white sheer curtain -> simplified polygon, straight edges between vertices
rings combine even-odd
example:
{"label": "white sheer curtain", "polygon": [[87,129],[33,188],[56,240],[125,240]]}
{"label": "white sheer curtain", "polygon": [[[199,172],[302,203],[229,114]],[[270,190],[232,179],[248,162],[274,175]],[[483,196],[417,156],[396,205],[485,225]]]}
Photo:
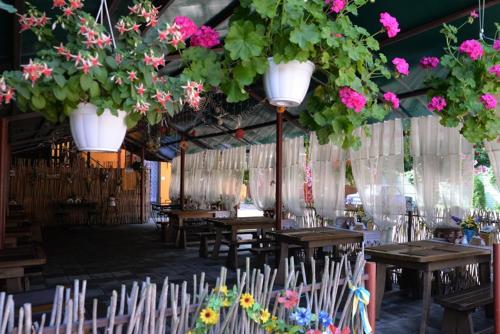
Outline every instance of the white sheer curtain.
{"label": "white sheer curtain", "polygon": [[500,189],[500,141],[499,143],[500,138],[497,139],[497,140],[489,142],[485,142],[484,144],[491,164],[491,167],[495,176],[498,189]]}
{"label": "white sheer curtain", "polygon": [[462,217],[471,206],[472,202],[473,178],[473,145],[464,139],[457,128],[448,128],[439,124],[439,118],[434,116],[411,118],[411,153],[413,157],[413,165],[415,176],[415,184],[417,192],[417,200],[420,212],[425,214],[425,221],[428,226],[433,227],[440,223],[441,219],[439,215],[445,212],[445,222],[452,215]]}
{"label": "white sheer curtain", "polygon": [[214,203],[218,202],[221,198],[222,189],[221,188],[221,178],[222,176],[220,172],[221,154],[221,150],[210,150],[206,152],[205,161],[207,168],[207,178],[205,190],[206,201],[209,203]]}
{"label": "white sheer curtain", "polygon": [[176,157],[172,160],[171,173],[171,182],[169,188],[169,194],[170,200],[176,200],[179,198],[180,186],[180,157]]}
{"label": "white sheer curtain", "polygon": [[304,196],[305,170],[305,160],[304,137],[297,137],[292,139],[287,139],[283,141],[283,188],[282,197],[284,206],[287,211],[298,217],[304,216],[304,210],[306,206]]}
{"label": "white sheer curtain", "polygon": [[200,205],[204,205],[206,202],[206,187],[208,176],[208,171],[205,164],[205,157],[206,151],[197,153],[186,155],[185,176],[185,192],[186,196],[191,197],[192,201]]}
{"label": "white sheer curtain", "polygon": [[314,205],[317,214],[322,217],[334,220],[338,216],[344,214],[345,204],[345,160],[346,152],[332,143],[320,145],[314,132],[310,134],[310,163],[312,170],[312,175],[313,181],[312,186]]}
{"label": "white sheer curtain", "polygon": [[373,222],[382,230],[385,231],[384,236],[385,241],[392,241],[392,228],[403,221],[405,213],[404,180],[403,149],[403,130],[400,118],[370,125],[371,136],[367,136],[362,129],[356,129],[357,134],[361,139],[361,147],[357,150],[351,150],[350,154],[354,179],[366,213],[373,218]]}
{"label": "white sheer curtain", "polygon": [[250,147],[249,168],[249,182],[250,194],[255,206],[259,209],[262,210],[274,209],[275,201],[275,143],[269,144],[253,145]]}
{"label": "white sheer curtain", "polygon": [[244,172],[246,168],[246,146],[239,147],[225,150],[222,151],[221,156],[219,169],[220,175],[219,179],[220,181],[220,193],[226,210],[232,210],[240,201],[241,190],[243,183]]}

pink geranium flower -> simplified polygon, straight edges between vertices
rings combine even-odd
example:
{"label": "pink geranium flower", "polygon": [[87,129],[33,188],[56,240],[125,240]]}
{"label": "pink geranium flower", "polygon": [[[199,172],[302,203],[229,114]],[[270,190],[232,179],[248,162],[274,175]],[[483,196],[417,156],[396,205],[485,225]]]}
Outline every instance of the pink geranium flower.
{"label": "pink geranium flower", "polygon": [[483,105],[486,109],[491,110],[495,109],[497,105],[497,102],[495,96],[492,94],[485,94],[481,96],[480,100]]}
{"label": "pink geranium flower", "polygon": [[488,73],[495,75],[498,77],[500,77],[500,65],[498,64],[496,64],[492,66],[488,69]]}
{"label": "pink geranium flower", "polygon": [[395,109],[399,108],[400,101],[399,100],[396,94],[392,92],[386,92],[383,96],[385,102],[387,102],[392,105],[393,108]]}
{"label": "pink geranium flower", "polygon": [[285,295],[278,298],[278,303],[283,304],[286,309],[292,309],[296,306],[297,306],[299,301],[298,294],[297,292],[290,290],[285,290]]}
{"label": "pink geranium flower", "polygon": [[493,48],[498,51],[499,49],[500,51],[500,40],[498,39],[496,39],[493,44]]}
{"label": "pink geranium flower", "polygon": [[179,16],[175,17],[174,22],[180,29],[182,36],[183,39],[186,39],[192,36],[197,30],[198,29],[196,25],[190,18],[183,16]]}
{"label": "pink geranium flower", "polygon": [[191,38],[191,46],[200,46],[206,48],[211,48],[219,44],[220,44],[219,33],[211,27],[206,26],[202,26],[197,30]]}
{"label": "pink geranium flower", "polygon": [[473,39],[469,40],[463,41],[459,48],[459,51],[468,55],[472,60],[476,60],[483,56],[484,52],[483,48],[480,42],[476,40]]}
{"label": "pink geranium flower", "polygon": [[397,72],[402,75],[409,75],[409,65],[405,59],[397,57],[392,60],[393,65],[394,65]]}
{"label": "pink geranium flower", "polygon": [[435,57],[431,57],[427,56],[429,57],[424,57],[420,60],[420,64],[422,68],[427,69],[432,69],[436,68],[439,64],[440,61],[439,58]]}
{"label": "pink geranium flower", "polygon": [[388,13],[384,12],[380,14],[380,18],[379,21],[383,26],[386,31],[389,38],[393,38],[394,37],[400,32],[399,25],[398,21]]}
{"label": "pink geranium flower", "polygon": [[441,96],[434,96],[436,97],[432,97],[431,101],[428,103],[427,107],[429,111],[442,111],[446,106],[446,100]]}
{"label": "pink geranium flower", "polygon": [[477,11],[476,10],[472,10],[474,11],[471,11],[469,15],[470,15],[471,18],[478,18],[479,16]]}
{"label": "pink geranium flower", "polygon": [[346,0],[325,0],[325,4],[328,5],[332,4],[331,5],[330,11],[333,12],[338,13],[342,11],[345,8],[346,4]]}
{"label": "pink geranium flower", "polygon": [[361,110],[365,107],[366,103],[366,99],[363,95],[348,87],[344,87],[340,89],[339,94],[342,103],[348,108],[353,110],[357,113],[361,112]]}

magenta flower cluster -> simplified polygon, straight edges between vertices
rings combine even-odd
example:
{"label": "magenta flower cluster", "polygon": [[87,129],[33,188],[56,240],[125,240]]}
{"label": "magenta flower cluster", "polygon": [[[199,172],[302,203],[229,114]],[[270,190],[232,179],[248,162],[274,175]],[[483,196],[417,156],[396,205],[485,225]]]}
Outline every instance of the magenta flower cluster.
{"label": "magenta flower cluster", "polygon": [[212,28],[207,26],[201,26],[194,34],[191,38],[191,46],[200,46],[206,48],[212,48],[220,43],[220,37],[218,32]]}
{"label": "magenta flower cluster", "polygon": [[330,8],[330,12],[340,13],[345,7],[347,3],[346,0],[325,0],[325,4],[331,6]]}
{"label": "magenta flower cluster", "polygon": [[485,109],[490,110],[496,109],[497,103],[495,96],[492,94],[483,94],[480,99],[481,102],[485,108]]}
{"label": "magenta flower cluster", "polygon": [[496,64],[492,66],[488,69],[488,73],[495,75],[498,77],[500,77],[500,65],[498,64]]}
{"label": "magenta flower cluster", "polygon": [[435,57],[428,56],[426,57],[421,58],[420,63],[421,67],[425,69],[433,69],[437,67],[438,66],[440,62],[439,58]]}
{"label": "magenta flower cluster", "polygon": [[483,48],[480,42],[476,40],[473,39],[469,40],[463,41],[459,48],[459,52],[467,54],[473,61],[477,60],[483,56],[484,52]]}
{"label": "magenta flower cluster", "polygon": [[398,21],[392,16],[388,13],[384,12],[380,14],[380,18],[379,21],[382,25],[386,31],[389,38],[393,38],[394,37],[400,32],[399,25]]}
{"label": "magenta flower cluster", "polygon": [[383,96],[385,102],[390,103],[388,104],[392,105],[392,108],[395,109],[399,108],[400,102],[396,94],[392,92],[386,92]]}
{"label": "magenta flower cluster", "polygon": [[446,106],[446,100],[441,96],[434,96],[428,104],[427,107],[429,111],[442,111]]}
{"label": "magenta flower cluster", "polygon": [[500,51],[500,40],[498,39],[496,39],[493,44],[493,48],[498,51],[499,49]]}
{"label": "magenta flower cluster", "polygon": [[402,75],[409,75],[409,65],[405,59],[396,57],[392,61],[393,65],[395,66],[396,72]]}
{"label": "magenta flower cluster", "polygon": [[190,18],[183,16],[178,16],[174,18],[174,23],[179,26],[182,36],[184,40],[192,36],[198,29],[196,25]]}
{"label": "magenta flower cluster", "polygon": [[348,108],[353,110],[357,113],[361,112],[361,110],[365,107],[366,103],[366,99],[363,95],[348,87],[344,87],[339,90],[339,94],[342,104],[343,104]]}

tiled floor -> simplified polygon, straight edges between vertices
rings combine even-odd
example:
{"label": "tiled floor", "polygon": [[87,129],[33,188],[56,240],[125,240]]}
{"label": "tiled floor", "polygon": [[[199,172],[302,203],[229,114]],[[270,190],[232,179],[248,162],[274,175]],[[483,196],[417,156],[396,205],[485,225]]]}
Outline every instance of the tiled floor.
{"label": "tiled floor", "polygon": [[[45,266],[43,276],[32,280],[32,290],[52,288],[59,284],[70,285],[74,279],[87,279],[88,295],[99,299],[105,303],[108,299],[113,289],[119,290],[122,284],[130,285],[135,281],[141,281],[149,276],[153,282],[162,283],[165,276],[169,276],[170,281],[179,282],[192,279],[192,275],[204,271],[209,282],[213,282],[218,275],[221,266],[225,260],[202,259],[198,257],[198,249],[194,247],[183,250],[173,250],[161,242],[159,232],[154,225],[138,225],[52,228],[44,231],[44,245],[48,258],[48,264]],[[420,318],[421,301],[404,298],[397,292],[387,294],[383,304],[381,318],[377,323],[377,333],[385,333],[392,334],[417,332]],[[434,304],[430,313],[429,328],[428,333],[439,333],[442,310],[439,305]],[[492,320],[484,317],[482,312],[475,312],[476,330],[492,325]]]}

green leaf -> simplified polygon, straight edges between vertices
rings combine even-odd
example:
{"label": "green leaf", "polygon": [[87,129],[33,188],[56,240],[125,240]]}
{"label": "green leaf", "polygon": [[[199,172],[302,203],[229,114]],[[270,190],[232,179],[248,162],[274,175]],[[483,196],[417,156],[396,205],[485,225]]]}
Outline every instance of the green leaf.
{"label": "green leaf", "polygon": [[100,95],[100,90],[99,86],[97,82],[93,80],[91,83],[89,90],[91,98],[92,97],[96,97]]}
{"label": "green leaf", "polygon": [[245,66],[247,65],[242,63],[236,66],[233,71],[234,79],[238,81],[239,85],[242,87],[249,85],[252,83],[256,73],[253,67],[249,66]]}
{"label": "green leaf", "polygon": [[53,86],[53,92],[56,99],[60,101],[64,101],[66,98],[66,91],[68,91],[64,88],[60,88],[62,87],[55,86],[54,88]]}
{"label": "green leaf", "polygon": [[42,109],[46,106],[46,101],[44,97],[40,95],[33,95],[31,99],[31,103],[35,109],[41,110]]}
{"label": "green leaf", "polygon": [[248,98],[248,94],[243,88],[239,86],[237,81],[233,80],[229,80],[221,85],[221,90],[225,93],[227,97],[227,101],[230,103],[234,103],[246,100]]}
{"label": "green leaf", "polygon": [[100,83],[105,83],[107,80],[108,82],[108,74],[107,70],[103,67],[98,67],[94,69],[94,73],[95,77]]}
{"label": "green leaf", "polygon": [[66,80],[63,75],[57,74],[53,76],[54,80],[57,84],[59,87],[64,88],[64,87],[66,84]]}
{"label": "green leaf", "polygon": [[311,45],[317,44],[320,40],[320,33],[317,27],[312,24],[308,24],[303,22],[300,26],[292,31],[290,35],[290,41],[298,45],[302,48],[305,48]]}
{"label": "green leaf", "polygon": [[256,11],[258,13],[263,17],[266,18],[271,18],[275,16],[276,16],[276,11],[277,7],[275,1],[265,0],[253,0],[252,3],[253,7]]}
{"label": "green leaf", "polygon": [[3,10],[7,11],[9,13],[15,13],[17,11],[15,7],[0,0],[0,9]]}
{"label": "green leaf", "polygon": [[138,113],[129,113],[125,118],[125,122],[127,126],[128,129],[135,127],[140,119],[141,119],[141,115]]}
{"label": "green leaf", "polygon": [[80,77],[80,85],[83,90],[86,91],[90,90],[90,88],[92,84],[93,81],[91,76],[87,74],[85,74]]}
{"label": "green leaf", "polygon": [[116,62],[114,57],[109,56],[108,55],[105,59],[106,64],[111,68],[113,69],[117,69],[118,67],[117,63]]}
{"label": "green leaf", "polygon": [[151,110],[146,114],[147,121],[148,119],[149,124],[154,125],[159,123],[162,119],[162,114],[158,112]]}
{"label": "green leaf", "polygon": [[229,51],[231,59],[236,60],[240,59],[243,60],[247,60],[253,57],[260,56],[266,44],[266,38],[264,34],[264,26],[254,26],[253,22],[245,21],[243,22],[234,22],[230,27],[226,38],[224,48]]}

